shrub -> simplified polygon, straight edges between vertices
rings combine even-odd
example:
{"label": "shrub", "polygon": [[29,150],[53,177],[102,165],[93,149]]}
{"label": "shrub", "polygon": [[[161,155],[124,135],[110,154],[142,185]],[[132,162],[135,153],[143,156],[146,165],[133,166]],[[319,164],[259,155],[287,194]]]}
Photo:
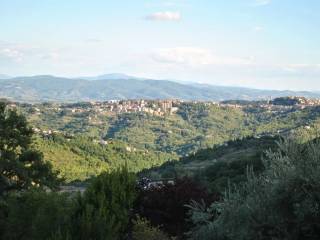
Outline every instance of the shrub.
{"label": "shrub", "polygon": [[160,226],[164,231],[172,236],[176,236],[182,238],[184,234],[190,227],[190,223],[186,221],[188,209],[186,206],[192,200],[200,201],[203,200],[208,203],[218,198],[217,197],[209,195],[205,188],[204,188],[189,178],[185,178],[181,179],[177,179],[174,184],[167,183],[160,187],[152,187],[145,190],[141,190],[137,203],[137,211],[141,216],[146,218],[151,222],[153,226]]}
{"label": "shrub", "polygon": [[169,240],[169,238],[166,234],[161,231],[159,227],[155,227],[151,226],[150,222],[147,220],[138,216],[137,216],[136,220],[133,221],[132,238],[134,240]]}
{"label": "shrub", "polygon": [[124,169],[103,174],[94,179],[82,196],[80,193],[76,196],[53,192],[49,193],[38,190],[31,190],[8,196],[5,200],[0,201],[0,239],[17,240],[27,240],[31,239],[38,240],[64,240],[68,239],[83,240],[91,239],[100,240],[112,240],[123,239],[129,231],[129,227],[131,211],[136,194],[135,183],[135,176]]}
{"label": "shrub", "polygon": [[31,239],[36,240],[48,239],[56,230],[64,228],[69,222],[69,217],[71,213],[71,202],[67,195],[55,193],[47,193],[43,191],[35,190],[30,191],[12,195],[7,198],[5,204],[1,206],[3,221],[0,220],[0,224],[2,227],[2,236],[0,233],[0,239],[23,240],[27,240]]}
{"label": "shrub", "polygon": [[265,160],[264,158],[265,171],[262,175],[257,176],[251,171],[248,172],[248,181],[225,193],[224,200],[218,203],[213,203],[208,209],[200,204],[193,204],[191,208],[191,214],[190,218],[195,225],[190,235],[190,239],[201,239],[230,240],[235,239],[240,240],[269,239],[280,240],[320,239],[320,142],[316,141],[305,144],[299,144],[291,140],[280,141],[278,151],[272,152],[268,152]]}
{"label": "shrub", "polygon": [[79,195],[75,202],[75,209],[72,217],[71,228],[72,226],[71,233],[72,239],[98,239],[112,239],[116,240],[124,237],[128,231],[128,227],[130,218],[131,210],[136,196],[135,187],[135,179],[134,175],[128,172],[126,168],[109,173],[106,173],[99,176],[95,179],[85,192],[83,196]]}

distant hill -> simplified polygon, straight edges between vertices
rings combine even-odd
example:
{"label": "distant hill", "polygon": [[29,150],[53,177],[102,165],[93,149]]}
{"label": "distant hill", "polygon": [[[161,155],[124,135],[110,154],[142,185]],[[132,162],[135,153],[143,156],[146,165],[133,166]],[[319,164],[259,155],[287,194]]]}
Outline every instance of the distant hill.
{"label": "distant hill", "polygon": [[174,161],[168,162],[158,167],[148,170],[142,172],[141,175],[148,176],[156,176],[162,178],[170,177],[171,178],[178,175],[181,177],[184,175],[191,175],[196,174],[202,171],[205,172],[209,168],[217,164],[231,164],[234,162],[253,160],[251,161],[259,161],[265,152],[265,151],[276,147],[276,141],[280,139],[277,137],[272,137],[266,136],[261,138],[248,137],[241,139],[237,139],[233,141],[229,141],[221,145],[216,145],[212,148],[201,149],[194,153],[186,157],[182,157],[179,161]]}
{"label": "distant hill", "polygon": [[19,77],[7,79],[0,79],[0,98],[7,98],[11,100],[29,102],[52,101],[67,102],[90,101],[94,100],[99,101],[119,99],[163,99],[172,98],[188,100],[205,100],[220,101],[233,99],[248,100],[254,100],[272,98],[284,96],[301,96],[315,98],[320,98],[320,93],[284,91],[263,90],[235,87],[228,87],[198,84],[184,84],[171,81],[161,80],[141,79],[121,74],[109,74],[85,79],[74,79],[43,75],[28,77]]}
{"label": "distant hill", "polygon": [[120,73],[113,73],[109,74],[105,74],[96,76],[80,77],[80,79],[89,80],[116,80],[120,79],[124,80],[133,79],[139,79],[144,80],[141,78],[139,78],[132,76]]}
{"label": "distant hill", "polygon": [[9,75],[1,74],[0,75],[0,79],[7,79],[11,78]]}
{"label": "distant hill", "polygon": [[247,180],[247,174],[249,169],[253,170],[255,174],[259,174],[264,171],[264,166],[262,159],[265,155],[267,150],[276,149],[277,145],[278,137],[270,137],[266,136],[261,138],[249,137],[226,142],[225,144],[220,145],[216,145],[212,148],[202,149],[186,157],[182,157],[179,161],[169,161],[160,166],[144,170],[140,172],[140,177],[147,177],[154,180],[163,179],[180,178],[186,176],[192,176],[207,186],[210,190],[219,192],[223,194],[225,190],[234,184],[238,184]]}

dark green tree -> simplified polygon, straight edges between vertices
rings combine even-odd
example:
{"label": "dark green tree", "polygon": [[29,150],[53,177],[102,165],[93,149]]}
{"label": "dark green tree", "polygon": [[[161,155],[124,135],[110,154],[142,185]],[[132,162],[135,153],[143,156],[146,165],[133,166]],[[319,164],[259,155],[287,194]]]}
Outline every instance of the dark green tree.
{"label": "dark green tree", "polygon": [[123,168],[124,169],[102,174],[95,179],[86,190],[83,196],[79,195],[75,202],[75,207],[71,222],[71,230],[67,232],[74,239],[85,240],[89,239],[104,240],[111,240],[123,239],[128,232],[128,228],[130,220],[131,211],[136,195],[136,183],[134,174],[129,173],[127,169]]}
{"label": "dark green tree", "polygon": [[[59,233],[64,231],[69,226],[73,208],[71,198],[68,194],[53,192],[48,193],[39,189],[33,189],[27,191],[21,192],[18,194],[10,194],[6,199],[6,213],[5,217],[0,218],[0,239],[21,240],[40,240],[57,239]],[[62,239],[67,239],[68,235],[65,233]]]}
{"label": "dark green tree", "polygon": [[210,203],[217,200],[220,197],[216,194],[209,194],[205,188],[190,178],[186,177],[180,179],[176,179],[175,183],[166,183],[160,187],[153,187],[145,189],[141,189],[140,193],[135,205],[136,211],[139,215],[147,219],[154,226],[160,226],[161,229],[169,235],[177,237],[177,239],[185,239],[184,233],[188,231],[191,227],[190,223],[186,221],[188,209],[187,205],[193,200],[201,202]]}
{"label": "dark green tree", "polygon": [[43,158],[41,153],[33,149],[31,147],[33,131],[28,125],[24,116],[19,114],[14,110],[9,109],[6,103],[0,101],[0,197],[11,191],[18,190],[28,189],[33,186],[42,187],[42,186],[53,187],[56,182],[56,175],[51,170],[51,166],[43,161]]}

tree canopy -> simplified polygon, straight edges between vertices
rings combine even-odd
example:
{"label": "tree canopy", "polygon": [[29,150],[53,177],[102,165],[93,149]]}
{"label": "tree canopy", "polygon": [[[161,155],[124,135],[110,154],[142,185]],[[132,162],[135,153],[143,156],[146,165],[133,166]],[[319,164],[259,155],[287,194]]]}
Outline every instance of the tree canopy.
{"label": "tree canopy", "polygon": [[53,187],[56,181],[55,175],[51,170],[51,166],[43,161],[42,154],[32,148],[32,139],[33,131],[28,125],[25,117],[14,110],[9,109],[6,103],[0,102],[0,182],[0,197],[10,191],[27,189],[33,186],[41,187],[42,186]]}

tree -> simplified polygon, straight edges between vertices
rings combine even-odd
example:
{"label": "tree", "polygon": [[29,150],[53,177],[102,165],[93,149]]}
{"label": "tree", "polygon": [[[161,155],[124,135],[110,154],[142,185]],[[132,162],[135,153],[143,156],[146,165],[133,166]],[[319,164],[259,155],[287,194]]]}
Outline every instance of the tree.
{"label": "tree", "polygon": [[[0,219],[0,239],[21,240],[41,240],[48,239],[52,236],[55,237],[60,231],[64,231],[66,227],[70,225],[70,216],[72,213],[72,202],[69,195],[55,192],[48,193],[39,189],[34,189],[22,192],[19,194],[10,194],[6,199],[6,215]],[[64,234],[63,239],[67,239],[67,234]]]}
{"label": "tree", "polygon": [[320,140],[308,142],[307,144],[300,144],[292,140],[287,140],[279,142],[279,149],[273,152],[269,151],[264,161],[265,167],[265,171],[260,176],[256,176],[253,172],[248,172],[248,181],[226,192],[224,199],[220,202],[212,204],[209,208],[204,207],[197,203],[191,207],[191,219],[195,226],[190,235],[191,239],[196,240],[200,239],[229,240],[264,240],[268,239],[281,240],[312,240],[320,238],[320,213],[319,209],[320,203]]}
{"label": "tree", "polygon": [[142,189],[136,202],[136,210],[139,215],[149,220],[153,226],[160,226],[164,231],[172,236],[175,236],[182,240],[184,233],[190,229],[190,224],[186,220],[188,209],[186,206],[191,200],[202,201],[210,203],[219,197],[216,195],[211,195],[200,185],[190,178],[185,177],[181,179],[177,179],[174,184],[167,183],[160,187],[153,187],[145,189]]}
{"label": "tree", "polygon": [[10,191],[28,189],[33,186],[42,187],[42,186],[53,187],[56,183],[56,175],[51,170],[51,166],[43,161],[43,157],[41,153],[31,148],[33,131],[28,125],[24,116],[19,114],[14,110],[9,109],[6,103],[0,101],[0,180],[0,197],[6,194]]}
{"label": "tree", "polygon": [[67,193],[63,194],[55,191],[50,192],[46,192],[41,189],[33,189],[15,194],[9,194],[5,199],[5,213],[3,212],[0,200],[0,239],[25,240],[30,239],[41,240],[39,239],[62,240],[85,240],[89,239],[102,240],[116,240],[126,238],[130,230],[131,211],[136,194],[136,183],[134,174],[130,173],[125,169],[121,169],[110,173],[104,173],[92,180],[84,193],[78,195]]}
{"label": "tree", "polygon": [[151,240],[169,240],[169,237],[158,228],[160,227],[153,227],[148,220],[145,219],[138,216],[137,216],[135,220],[133,221],[132,238],[134,240],[144,240],[142,239]]}
{"label": "tree", "polygon": [[126,168],[109,173],[104,173],[94,179],[90,185],[86,190],[83,196],[79,195],[74,203],[75,207],[74,211],[71,217],[71,230],[66,233],[71,233],[72,239],[77,239],[84,240],[88,239],[105,240],[111,240],[123,239],[128,232],[131,212],[136,195],[136,183],[134,174],[128,172]]}

